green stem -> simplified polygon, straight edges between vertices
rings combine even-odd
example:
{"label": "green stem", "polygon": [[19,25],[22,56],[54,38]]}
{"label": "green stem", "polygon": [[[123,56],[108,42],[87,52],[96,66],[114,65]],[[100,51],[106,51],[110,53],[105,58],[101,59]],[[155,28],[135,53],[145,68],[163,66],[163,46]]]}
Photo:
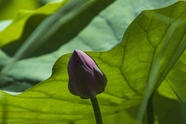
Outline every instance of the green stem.
{"label": "green stem", "polygon": [[153,97],[152,95],[149,99],[147,107],[147,123],[150,124],[154,124],[154,115],[153,102]]}
{"label": "green stem", "polygon": [[102,119],[102,118],[99,106],[98,102],[96,97],[94,98],[90,98],[93,108],[96,121],[96,124],[103,124]]}

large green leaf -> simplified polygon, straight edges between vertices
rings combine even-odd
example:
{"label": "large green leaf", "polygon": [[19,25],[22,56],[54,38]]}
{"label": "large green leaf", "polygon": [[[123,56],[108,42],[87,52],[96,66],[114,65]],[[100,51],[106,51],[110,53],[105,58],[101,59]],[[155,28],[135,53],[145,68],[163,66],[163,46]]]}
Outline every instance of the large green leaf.
{"label": "large green leaf", "polygon": [[[115,44],[122,39],[123,34],[126,28],[137,15],[144,9],[151,9],[160,7],[171,4],[174,0],[167,1],[165,0],[161,0],[161,2],[154,2],[147,0],[137,2],[129,0],[117,0],[94,18],[87,26],[72,39],[68,41],[68,43],[61,45],[63,46],[58,45],[54,45],[55,41],[61,43],[63,37],[66,37],[66,33],[57,32],[58,35],[54,37],[55,39],[51,41],[52,45],[48,45],[49,47],[43,45],[38,49],[36,53],[46,53],[45,55],[35,58],[31,58],[19,61],[15,63],[13,67],[7,72],[8,78],[11,78],[11,82],[5,80],[1,81],[1,89],[4,89],[14,91],[22,91],[27,88],[34,84],[43,80],[49,77],[51,73],[51,69],[53,64],[59,56],[69,52],[73,51],[73,49],[78,49],[92,51],[96,51],[107,50],[111,48]],[[21,25],[29,25],[22,30],[25,37],[30,34],[30,30],[36,22],[37,22],[42,18],[37,18],[33,14],[33,17],[26,19],[28,20]],[[14,44],[6,46],[7,48],[7,53],[15,53],[17,49],[20,45],[18,41],[25,41],[21,39],[15,41]],[[54,9],[60,5],[57,3],[55,4],[51,4],[55,6],[51,6],[45,5],[52,8],[45,8],[50,11],[51,9],[56,10]],[[50,46],[56,46],[61,47],[50,54],[46,54],[50,51],[54,50],[54,48]],[[20,28],[15,26],[16,32],[19,32]],[[71,29],[71,24],[70,22],[66,28]],[[2,67],[8,65],[8,61],[7,63],[3,63]],[[37,9],[34,13],[37,15]],[[1,36],[5,36],[4,40],[6,38],[6,34]],[[38,16],[43,17],[40,13]],[[21,18],[20,21],[23,19],[25,18]],[[73,29],[71,34],[74,32]],[[24,12],[29,12],[25,10]],[[28,26],[31,25],[31,28]],[[11,30],[8,31],[12,32]]]}
{"label": "large green leaf", "polygon": [[[87,52],[97,63],[107,76],[108,80],[108,85],[104,93],[98,95],[102,113],[104,115],[114,114],[114,113],[123,111],[141,103],[145,94],[145,99],[142,105],[146,104],[148,98],[152,92],[156,90],[183,52],[186,45],[185,38],[185,8],[186,2],[178,2],[170,6],[160,9],[148,11],[143,11],[131,24],[126,31],[122,42],[110,50],[105,52]],[[70,122],[81,119],[92,118],[93,114],[92,109],[88,100],[83,100],[70,94],[67,87],[68,78],[66,70],[68,60],[71,54],[67,54],[59,58],[54,65],[51,77],[20,94],[16,96],[11,95],[2,92],[2,109],[1,113],[8,123],[30,123],[52,123],[56,122],[57,123],[65,121]],[[166,123],[171,123],[168,121],[162,121]],[[177,122],[182,123],[183,121]]]}

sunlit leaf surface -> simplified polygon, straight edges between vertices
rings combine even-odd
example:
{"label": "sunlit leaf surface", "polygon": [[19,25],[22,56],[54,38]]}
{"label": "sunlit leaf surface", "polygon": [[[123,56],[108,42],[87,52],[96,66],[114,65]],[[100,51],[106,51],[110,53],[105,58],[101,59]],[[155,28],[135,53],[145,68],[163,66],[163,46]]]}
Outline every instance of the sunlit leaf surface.
{"label": "sunlit leaf surface", "polygon": [[[6,29],[1,32],[0,33],[0,45],[1,47],[9,43],[14,42],[17,40],[18,40],[17,45],[21,44],[18,42],[23,42],[23,39],[27,38],[30,33],[36,28],[41,21],[49,15],[52,14],[67,2],[63,1],[63,2],[59,2],[49,3],[42,7],[35,10],[25,10],[23,9],[18,11],[14,18],[12,22]],[[14,49],[19,46],[13,46],[15,47]],[[23,33],[23,30],[27,30],[25,31]]]}
{"label": "sunlit leaf surface", "polygon": [[0,20],[5,20],[13,18],[17,11],[21,9],[26,9],[31,10],[38,9],[36,8],[40,7],[40,5],[39,0],[26,0],[28,1],[22,0],[0,0]]}

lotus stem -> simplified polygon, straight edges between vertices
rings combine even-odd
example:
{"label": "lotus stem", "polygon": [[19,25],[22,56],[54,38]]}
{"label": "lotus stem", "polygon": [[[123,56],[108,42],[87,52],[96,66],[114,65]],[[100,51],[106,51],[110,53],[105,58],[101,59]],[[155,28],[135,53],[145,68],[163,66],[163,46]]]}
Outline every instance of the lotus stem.
{"label": "lotus stem", "polygon": [[154,124],[154,115],[153,102],[153,94],[149,99],[147,107],[147,123],[150,124]]}
{"label": "lotus stem", "polygon": [[93,108],[96,122],[96,124],[103,124],[102,118],[100,110],[99,104],[96,97],[94,98],[90,98]]}

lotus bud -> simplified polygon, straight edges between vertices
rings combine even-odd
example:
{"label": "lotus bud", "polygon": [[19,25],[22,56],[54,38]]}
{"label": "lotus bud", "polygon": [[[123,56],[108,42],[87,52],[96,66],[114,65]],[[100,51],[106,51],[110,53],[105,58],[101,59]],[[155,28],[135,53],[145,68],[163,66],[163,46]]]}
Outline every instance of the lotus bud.
{"label": "lotus bud", "polygon": [[101,71],[92,58],[85,53],[79,50],[74,50],[74,51],[69,61],[68,66],[69,83],[68,84],[69,91],[74,95],[80,96],[82,98],[93,98],[98,94],[103,92],[105,87],[107,83],[107,79],[104,73]]}

